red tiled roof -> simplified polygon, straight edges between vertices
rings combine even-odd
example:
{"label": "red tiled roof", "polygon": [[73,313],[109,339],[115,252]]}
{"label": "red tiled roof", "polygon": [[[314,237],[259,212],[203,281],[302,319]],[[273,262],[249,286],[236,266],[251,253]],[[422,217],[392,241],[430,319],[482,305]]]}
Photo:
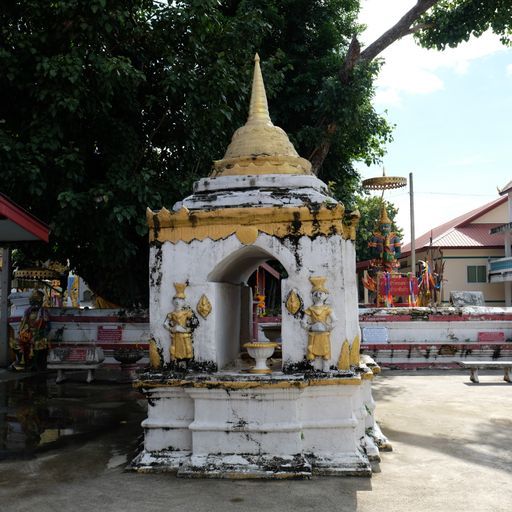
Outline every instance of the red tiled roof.
{"label": "red tiled roof", "polygon": [[2,193],[0,193],[0,242],[26,241],[31,240],[41,240],[45,242],[49,242],[49,227],[30,213],[15,203]]}
{"label": "red tiled roof", "polygon": [[[497,235],[490,235],[488,230],[502,224],[472,224],[470,223],[493,209],[507,201],[507,196],[504,195],[484,205],[436,227],[417,238],[415,242],[415,249],[419,250],[430,245],[431,238],[434,246],[441,247],[469,247],[492,246],[503,246],[504,242],[503,236]],[[405,255],[409,253],[411,249],[410,242],[402,247],[402,254]]]}

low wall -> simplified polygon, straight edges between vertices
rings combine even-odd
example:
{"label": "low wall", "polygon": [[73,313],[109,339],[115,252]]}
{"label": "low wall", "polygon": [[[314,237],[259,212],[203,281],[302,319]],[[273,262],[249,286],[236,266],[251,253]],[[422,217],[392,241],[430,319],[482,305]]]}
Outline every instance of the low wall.
{"label": "low wall", "polygon": [[[362,334],[362,352],[371,355],[381,366],[402,368],[433,367],[455,367],[460,360],[475,360],[512,359],[512,308],[467,307],[463,308],[393,308],[361,309],[359,317]],[[129,313],[122,310],[58,308],[50,308],[50,316],[52,345],[81,345],[92,344],[102,347],[106,356],[106,363],[117,363],[111,356],[116,348],[140,347],[146,350],[151,336],[147,311]],[[10,322],[17,332],[21,316],[11,316]]]}
{"label": "low wall", "polygon": [[[117,309],[89,309],[67,308],[49,308],[50,324],[51,329],[49,335],[53,347],[61,345],[66,346],[86,345],[91,344],[101,347],[105,352],[105,364],[119,364],[112,356],[114,349],[135,347],[147,350],[150,336],[149,318],[146,311],[130,312]],[[9,322],[17,333],[22,316],[10,316]]]}
{"label": "low wall", "polygon": [[444,307],[446,308],[385,308],[360,310],[360,324],[362,332],[362,351],[369,354],[380,364],[384,366],[402,368],[433,367],[455,367],[458,361],[469,360],[512,359],[512,308],[467,307],[463,308]]}

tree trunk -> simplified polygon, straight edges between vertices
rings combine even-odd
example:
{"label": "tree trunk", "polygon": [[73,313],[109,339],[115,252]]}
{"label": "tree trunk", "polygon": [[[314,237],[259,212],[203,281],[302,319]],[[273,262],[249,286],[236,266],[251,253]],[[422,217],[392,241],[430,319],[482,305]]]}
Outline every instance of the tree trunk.
{"label": "tree trunk", "polygon": [[[423,24],[413,25],[415,21],[429,9],[439,2],[439,0],[418,0],[416,4],[394,25],[361,52],[359,43],[355,35],[350,44],[343,64],[338,73],[341,82],[348,85],[351,81],[352,71],[360,60],[371,61],[394,42],[405,36],[427,27]],[[336,124],[331,120],[326,120],[321,124],[324,130],[324,134],[322,139],[312,152],[310,158],[312,165],[312,172],[317,175],[330,150],[332,138],[337,128]]]}

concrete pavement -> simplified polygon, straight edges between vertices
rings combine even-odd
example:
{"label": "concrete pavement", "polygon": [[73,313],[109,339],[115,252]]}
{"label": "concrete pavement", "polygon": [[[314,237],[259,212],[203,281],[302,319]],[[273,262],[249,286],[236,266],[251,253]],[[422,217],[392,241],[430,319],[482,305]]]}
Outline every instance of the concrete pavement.
{"label": "concrete pavement", "polygon": [[[77,380],[56,387],[49,379],[47,385],[48,403],[86,403],[79,409],[91,423],[100,418],[103,428],[72,437],[65,442],[49,443],[42,451],[36,448],[34,453],[4,458],[0,463],[0,511],[5,512],[32,512],[94,510],[103,511],[207,511],[214,512],[279,510],[283,511],[369,511],[413,512],[432,511],[463,512],[509,511],[512,505],[512,385],[503,382],[501,372],[483,372],[480,385],[470,384],[467,371],[437,370],[412,372],[384,371],[375,381],[377,416],[383,430],[393,444],[394,451],[382,454],[381,469],[370,478],[317,478],[307,481],[246,481],[182,480],[168,474],[148,475],[124,472],[125,464],[132,456],[140,439],[140,422],[144,417],[144,402],[125,385],[115,384],[106,378],[88,387]],[[108,420],[96,411],[107,411]]]}

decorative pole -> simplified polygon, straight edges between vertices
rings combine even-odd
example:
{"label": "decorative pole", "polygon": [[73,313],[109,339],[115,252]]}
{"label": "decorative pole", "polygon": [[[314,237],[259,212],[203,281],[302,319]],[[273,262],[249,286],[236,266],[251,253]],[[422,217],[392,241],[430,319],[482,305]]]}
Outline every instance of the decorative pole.
{"label": "decorative pole", "polygon": [[413,275],[417,275],[415,273],[416,262],[415,255],[415,234],[414,211],[414,200],[413,177],[412,171],[409,175],[409,183],[410,205],[410,215],[411,237],[411,271]]}
{"label": "decorative pole", "polygon": [[[389,247],[391,243],[390,237],[391,221],[388,217],[384,198],[384,194],[386,190],[402,188],[407,185],[407,180],[405,177],[393,176],[386,176],[384,167],[382,176],[363,180],[362,185],[365,190],[369,190],[382,191],[381,198],[381,206],[380,221],[381,227],[387,226],[387,232],[380,237],[382,242],[381,257],[380,263],[375,267],[377,268],[375,285],[377,297],[376,302],[377,305],[384,303],[386,307],[392,306],[391,279],[389,273],[394,271],[395,256],[394,249]],[[384,277],[384,294],[380,288],[381,275]],[[386,258],[386,242],[388,246],[388,251],[392,251],[392,255]],[[373,245],[377,247],[379,242],[376,240]],[[409,293],[409,300],[411,300],[411,293]]]}

